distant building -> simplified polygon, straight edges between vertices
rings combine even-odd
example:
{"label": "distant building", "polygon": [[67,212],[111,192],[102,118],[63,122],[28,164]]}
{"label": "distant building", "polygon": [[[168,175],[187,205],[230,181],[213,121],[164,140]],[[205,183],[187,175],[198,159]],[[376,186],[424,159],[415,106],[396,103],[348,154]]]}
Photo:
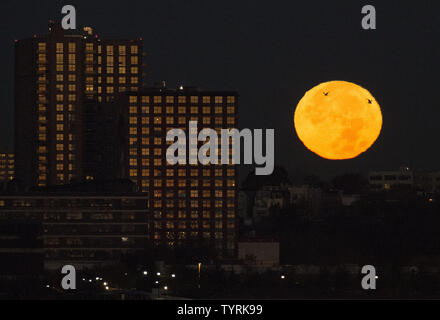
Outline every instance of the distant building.
{"label": "distant building", "polygon": [[15,41],[15,139],[16,177],[26,186],[41,186],[60,185],[86,178],[82,162],[84,156],[83,141],[84,128],[83,115],[87,103],[105,103],[113,101],[116,94],[126,91],[137,91],[142,85],[142,41],[130,39],[122,40],[102,39],[93,33],[92,28],[85,28],[83,32],[64,31],[59,24],[51,22],[49,26],[49,34]]}
{"label": "distant building", "polygon": [[149,223],[148,195],[137,193],[134,185],[129,181],[122,180],[102,183],[93,182],[40,189],[24,194],[0,195],[0,220],[18,219],[40,221],[42,226],[41,236],[44,253],[45,267],[51,269],[70,264],[78,268],[99,266],[118,263],[124,254],[134,254],[138,252],[144,252],[149,236]]}
{"label": "distant building", "polygon": [[280,261],[280,245],[279,241],[273,239],[257,238],[250,238],[248,239],[244,239],[239,241],[238,246],[238,259],[244,262],[245,264],[258,266],[271,267],[278,266]]}
{"label": "distant building", "polygon": [[[19,214],[14,214],[6,215],[3,211],[3,207],[0,207],[0,295],[5,291],[10,292],[14,287],[19,292],[25,287],[32,286],[33,282],[38,281],[38,278],[43,275],[44,260],[44,253],[42,245],[42,229],[41,220],[37,218],[33,219]],[[0,200],[1,205],[3,200]]]}
{"label": "distant building", "polygon": [[268,216],[270,213],[270,209],[274,207],[283,208],[287,207],[290,202],[290,193],[288,187],[283,185],[281,186],[265,186],[260,190],[256,192],[253,211],[253,215],[254,219],[258,219],[262,217]]}
{"label": "distant building", "polygon": [[252,201],[251,196],[248,192],[244,191],[239,191],[238,194],[238,213],[240,218],[243,219],[247,219],[251,217],[252,215],[252,207],[251,205]]}
{"label": "distant building", "polygon": [[14,154],[10,153],[0,153],[0,184],[1,184],[5,183],[14,179],[15,175],[15,161]]}
{"label": "distant building", "polygon": [[414,175],[414,186],[416,190],[416,191],[430,194],[431,193],[435,193],[440,191],[440,171],[415,170]]}
{"label": "distant building", "polygon": [[347,207],[351,206],[362,199],[360,194],[341,194],[341,197],[342,205]]}

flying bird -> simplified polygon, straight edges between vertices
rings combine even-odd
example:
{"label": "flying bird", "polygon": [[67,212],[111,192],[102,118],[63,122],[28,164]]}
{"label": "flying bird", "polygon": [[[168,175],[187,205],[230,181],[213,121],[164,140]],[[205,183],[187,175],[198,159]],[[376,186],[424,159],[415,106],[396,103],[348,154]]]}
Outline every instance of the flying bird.
{"label": "flying bird", "polygon": [[324,92],[323,94],[326,96],[328,96],[329,92]]}

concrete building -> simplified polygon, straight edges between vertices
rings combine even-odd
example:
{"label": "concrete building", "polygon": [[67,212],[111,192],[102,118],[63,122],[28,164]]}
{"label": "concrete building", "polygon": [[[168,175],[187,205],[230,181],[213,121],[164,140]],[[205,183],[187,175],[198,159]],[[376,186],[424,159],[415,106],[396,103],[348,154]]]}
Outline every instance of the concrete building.
{"label": "concrete building", "polygon": [[16,219],[39,222],[41,226],[41,236],[45,267],[49,269],[57,269],[68,264],[72,265],[79,269],[86,267],[94,267],[118,263],[124,254],[134,254],[145,251],[149,235],[149,222],[148,195],[136,192],[135,186],[129,181],[110,181],[100,184],[93,182],[45,188],[22,194],[6,194],[0,195],[0,221],[6,221]]}
{"label": "concrete building", "polygon": [[289,190],[287,186],[265,186],[261,189],[256,192],[253,211],[253,215],[254,219],[258,219],[270,215],[270,209],[274,207],[283,208],[289,205],[290,201],[290,195]]}
{"label": "concrete building", "polygon": [[15,139],[16,177],[27,186],[41,186],[60,185],[85,178],[82,162],[84,156],[83,137],[84,132],[83,111],[88,103],[101,103],[113,101],[116,94],[126,91],[137,91],[142,84],[143,79],[142,68],[142,41],[129,39],[123,40],[102,39],[89,28],[84,28],[83,32],[64,31],[58,23],[50,22],[48,35],[19,40],[15,41]]}

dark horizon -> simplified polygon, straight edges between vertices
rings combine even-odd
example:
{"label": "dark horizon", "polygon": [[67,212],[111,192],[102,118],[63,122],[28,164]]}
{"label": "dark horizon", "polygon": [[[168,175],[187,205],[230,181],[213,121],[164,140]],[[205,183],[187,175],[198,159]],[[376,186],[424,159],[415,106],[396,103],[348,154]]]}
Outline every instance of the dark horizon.
{"label": "dark horizon", "polygon": [[[440,152],[431,147],[435,142],[437,122],[440,111],[436,109],[437,90],[435,82],[439,67],[436,60],[440,47],[436,40],[436,27],[440,21],[436,14],[440,4],[428,1],[417,4],[417,10],[398,1],[372,2],[376,7],[378,30],[366,32],[360,28],[362,2],[346,1],[326,5],[324,1],[289,3],[278,2],[267,5],[260,3],[223,1],[218,3],[166,1],[158,3],[106,1],[104,6],[98,2],[70,1],[77,8],[78,28],[91,25],[100,36],[114,38],[122,37],[143,38],[146,54],[146,81],[148,86],[165,79],[170,87],[179,85],[198,86],[203,89],[234,90],[240,93],[239,128],[275,128],[275,163],[286,167],[293,176],[305,173],[314,173],[327,179],[342,173],[398,168],[401,164],[414,168],[439,169]],[[384,123],[381,135],[373,147],[355,160],[331,161],[322,159],[307,150],[298,139],[293,126],[293,115],[296,105],[305,92],[317,84],[329,80],[345,80],[354,82],[366,88],[375,96],[382,108]],[[47,34],[48,20],[53,19],[60,20],[63,2],[47,0],[29,4],[25,1],[9,1],[4,2],[3,27],[0,32],[0,41],[5,49],[0,53],[0,57],[4,62],[4,72],[0,75],[2,115],[0,122],[0,146],[13,150],[13,39],[29,38],[34,34]]]}

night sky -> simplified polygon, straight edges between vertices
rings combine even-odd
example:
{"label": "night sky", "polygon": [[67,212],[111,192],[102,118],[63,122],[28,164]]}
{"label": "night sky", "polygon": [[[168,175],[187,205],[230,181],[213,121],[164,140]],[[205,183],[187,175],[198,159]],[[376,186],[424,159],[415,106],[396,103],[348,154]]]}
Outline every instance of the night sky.
{"label": "night sky", "polygon": [[[337,174],[348,172],[366,172],[370,169],[393,169],[405,164],[415,168],[440,169],[440,152],[437,147],[440,119],[440,85],[438,79],[440,68],[440,3],[436,1],[416,1],[410,5],[400,1],[245,1],[238,0],[186,1],[109,0],[105,1],[33,1],[5,0],[1,2],[0,57],[2,64],[0,75],[0,146],[13,148],[13,40],[46,33],[49,19],[61,20],[61,6],[68,4],[76,5],[79,27],[92,26],[101,37],[124,38],[143,38],[146,55],[148,85],[167,79],[169,86],[181,85],[198,86],[204,89],[235,90],[240,94],[239,124],[241,128],[275,128],[276,163],[287,167],[294,176],[312,172],[328,179]],[[297,138],[293,125],[293,114],[296,105],[307,90],[320,83],[328,80],[347,80],[363,86],[373,94],[381,106],[384,118],[384,124],[381,136],[372,148],[355,160],[339,161],[324,160],[307,150]],[[377,31],[361,30],[361,7],[367,4],[375,5],[377,12]]]}

